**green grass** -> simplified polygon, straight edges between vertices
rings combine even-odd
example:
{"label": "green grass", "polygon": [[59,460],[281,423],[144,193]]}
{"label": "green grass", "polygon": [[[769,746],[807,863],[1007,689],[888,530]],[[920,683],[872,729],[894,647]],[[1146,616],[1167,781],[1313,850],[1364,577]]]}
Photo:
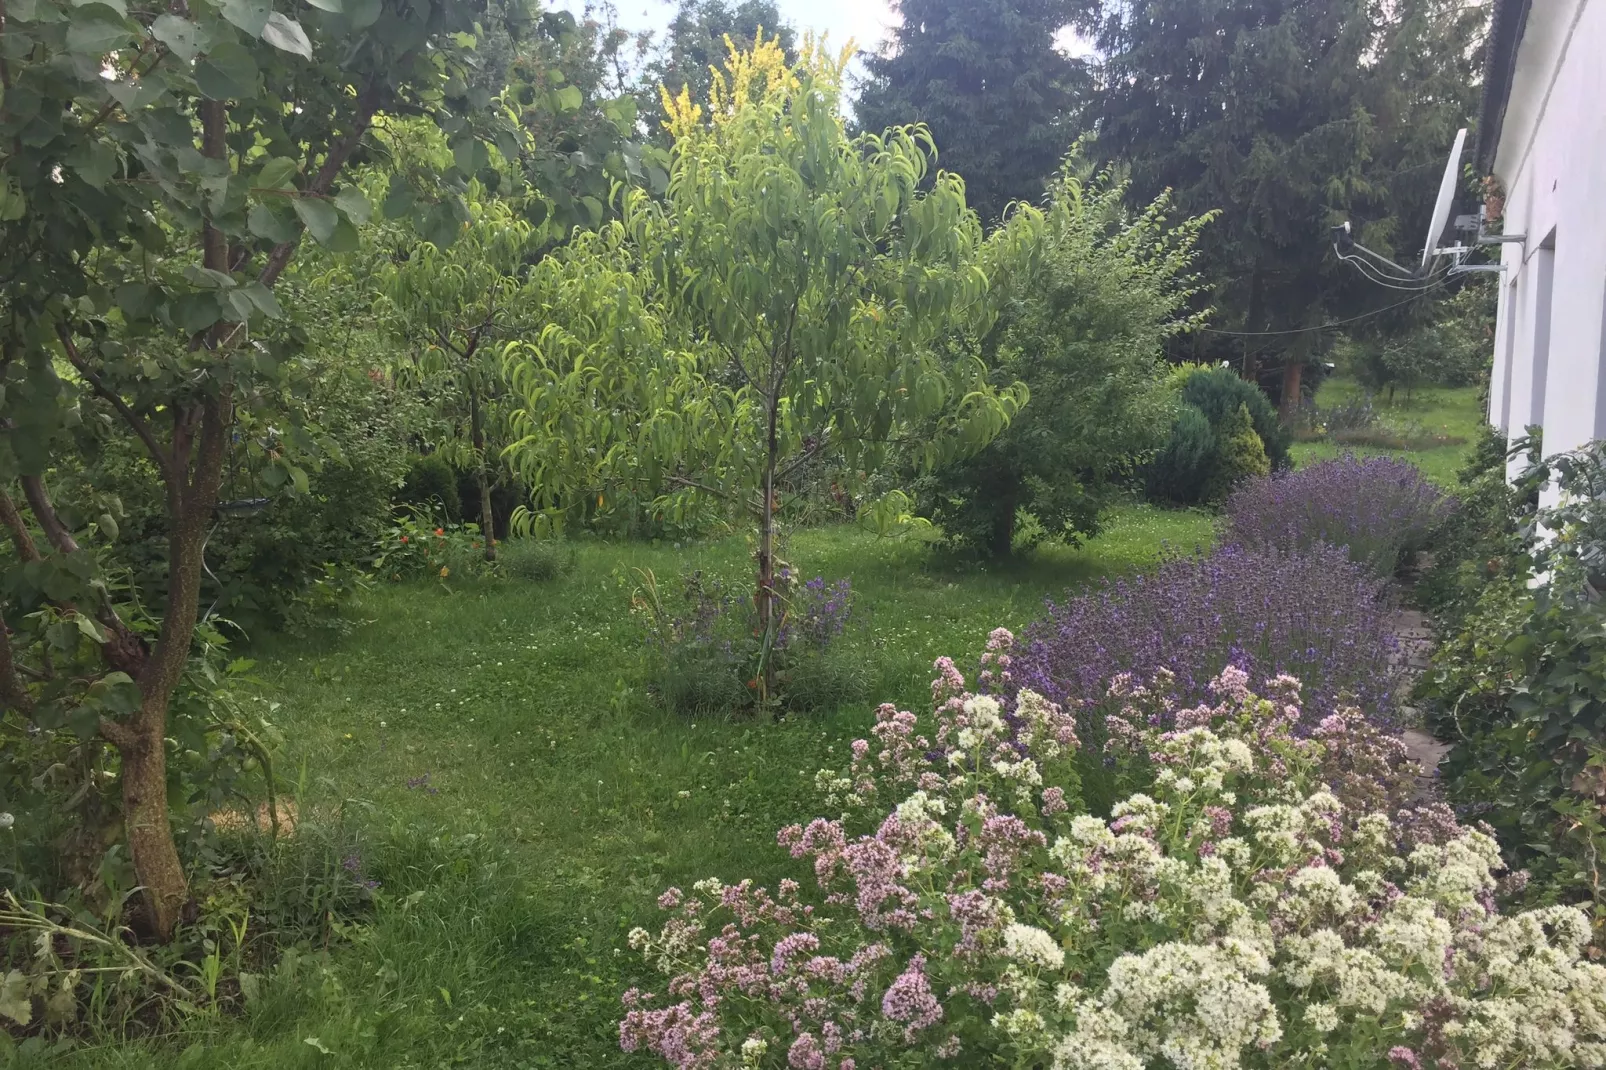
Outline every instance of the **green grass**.
{"label": "green grass", "polygon": [[652,923],[659,891],[709,875],[774,882],[795,868],[773,840],[776,828],[819,812],[811,778],[821,765],[843,764],[849,739],[866,734],[877,701],[920,710],[929,699],[930,662],[942,653],[972,665],[988,630],[1001,624],[1017,630],[1040,614],[1043,597],[1150,564],[1166,544],[1185,551],[1212,540],[1214,520],[1205,513],[1128,507],[1099,538],[1080,548],[1051,547],[1020,563],[990,568],[960,565],[909,542],[879,540],[849,528],[799,532],[786,554],[805,573],[852,579],[861,625],[848,633],[873,682],[864,702],[769,724],[725,718],[684,719],[659,711],[643,696],[639,636],[626,610],[641,567],[667,579],[697,567],[737,581],[752,567],[741,537],[689,546],[578,543],[572,564],[553,582],[382,586],[364,593],[354,613],[363,622],[343,639],[277,644],[258,652],[258,673],[292,744],[284,766],[299,773],[306,830],[338,812],[359,824],[364,874],[383,882],[375,911],[328,954],[315,953],[275,980],[239,1020],[192,1024],[175,1040],[84,1049],[55,1065],[122,1067],[580,1067],[649,1065],[618,1052],[615,1029],[620,991],[640,977],[639,962],[623,948],[630,927]]}
{"label": "green grass", "polygon": [[[1385,397],[1377,399],[1385,421],[1398,428],[1414,427],[1426,432],[1461,439],[1458,443],[1422,449],[1400,450],[1345,446],[1326,441],[1295,444],[1290,452],[1297,468],[1349,452],[1364,456],[1379,455],[1395,456],[1412,461],[1431,481],[1448,488],[1456,483],[1456,473],[1468,457],[1486,422],[1478,387],[1428,387],[1416,391],[1409,399],[1400,391],[1391,404]],[[1318,406],[1331,406],[1361,394],[1361,387],[1354,380],[1333,376],[1322,384],[1316,396]]]}

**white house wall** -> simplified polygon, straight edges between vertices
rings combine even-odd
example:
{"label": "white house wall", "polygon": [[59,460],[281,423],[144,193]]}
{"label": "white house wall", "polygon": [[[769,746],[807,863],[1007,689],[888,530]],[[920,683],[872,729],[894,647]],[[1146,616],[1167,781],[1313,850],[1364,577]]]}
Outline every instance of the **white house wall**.
{"label": "white house wall", "polygon": [[1542,423],[1546,454],[1570,450],[1606,433],[1606,154],[1606,0],[1534,0],[1519,49],[1494,169],[1507,189],[1504,232],[1527,234],[1526,244],[1505,244],[1489,415],[1491,422],[1514,438],[1530,423]]}

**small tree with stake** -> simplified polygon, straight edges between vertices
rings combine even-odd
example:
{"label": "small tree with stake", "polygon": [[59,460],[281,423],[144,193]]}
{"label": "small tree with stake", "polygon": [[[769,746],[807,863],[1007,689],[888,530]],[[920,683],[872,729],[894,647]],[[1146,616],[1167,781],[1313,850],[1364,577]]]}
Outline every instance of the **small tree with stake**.
{"label": "small tree with stake", "polygon": [[[549,293],[584,290],[573,302],[595,312],[581,316],[547,300],[552,313],[539,339],[508,348],[509,372],[521,396],[521,438],[512,449],[539,506],[555,511],[580,501],[645,500],[670,515],[691,499],[713,499],[757,522],[755,606],[764,635],[777,629],[776,516],[786,503],[786,480],[808,462],[830,462],[850,486],[883,465],[888,444],[918,422],[931,433],[908,446],[927,463],[979,447],[999,432],[1026,398],[1020,384],[993,388],[978,360],[947,369],[930,348],[939,335],[989,316],[981,228],[956,175],[928,173],[934,148],[919,127],[849,137],[838,109],[846,52],[834,58],[810,41],[792,66],[774,40],[760,40],[750,52],[732,51],[728,78],[716,71],[707,112],[686,94],[666,102],[673,142],[668,196],[660,203],[636,191],[624,194],[620,221],[582,243],[538,280]],[[1037,216],[1025,217],[999,241],[1026,240]],[[769,688],[774,665],[766,660],[760,683]]]}
{"label": "small tree with stake", "polygon": [[[305,231],[330,249],[352,249],[371,206],[359,190],[341,182],[348,165],[362,157],[376,116],[391,110],[433,115],[456,136],[518,136],[512,124],[490,125],[468,84],[473,30],[484,4],[437,1],[317,0],[275,12],[266,0],[174,2],[9,0],[0,6],[0,518],[13,549],[3,560],[6,621],[0,621],[0,693],[8,733],[19,723],[114,747],[125,834],[153,936],[170,939],[189,893],[170,822],[167,747],[171,701],[188,668],[197,622],[204,536],[215,510],[234,427],[244,412],[272,413],[293,372],[298,330],[268,325],[282,314],[272,292]],[[112,593],[102,565],[111,525],[94,500],[56,501],[46,481],[77,460],[76,426],[121,426],[125,443],[143,450],[166,494],[167,590],[149,598],[162,612],[151,626]],[[451,197],[416,207],[421,217],[463,214]],[[287,457],[269,460],[303,481]]]}

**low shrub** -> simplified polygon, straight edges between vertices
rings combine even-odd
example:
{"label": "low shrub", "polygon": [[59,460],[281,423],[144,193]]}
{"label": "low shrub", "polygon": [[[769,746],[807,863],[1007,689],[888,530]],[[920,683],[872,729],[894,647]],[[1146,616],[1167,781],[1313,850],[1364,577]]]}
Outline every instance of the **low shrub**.
{"label": "low shrub", "polygon": [[[781,829],[778,842],[807,866],[772,892],[749,881],[706,880],[658,899],[668,918],[657,932],[636,928],[629,940],[661,974],[661,988],[627,990],[618,1035],[625,1051],[649,1051],[682,1070],[730,1066],[848,1070],[881,1066],[1052,1066],[1060,1070],[1139,1070],[1151,1066],[1572,1066],[1599,1063],[1606,1052],[1606,968],[1585,959],[1589,919],[1569,906],[1505,916],[1494,903],[1500,853],[1488,835],[1461,827],[1443,806],[1398,811],[1373,805],[1406,770],[1335,768],[1364,716],[1337,713],[1301,740],[1298,681],[1280,677],[1260,699],[1236,669],[1220,674],[1211,703],[1170,711],[1175,731],[1149,727],[1141,698],[1126,723],[1126,761],[1153,773],[1152,789],[1119,802],[1105,820],[1078,807],[1074,719],[1029,689],[1012,706],[964,691],[963,677],[941,659],[930,721],[882,705],[870,740],[854,741],[851,768],[819,776],[843,814]],[[993,666],[1008,659],[1008,633],[993,633]]]}
{"label": "low shrub", "polygon": [[1217,433],[1218,457],[1206,485],[1206,498],[1213,501],[1220,500],[1247,480],[1264,478],[1270,474],[1271,467],[1262,441],[1256,433],[1246,406],[1241,405],[1223,423]]}
{"label": "low shrub", "polygon": [[485,561],[483,537],[478,525],[470,523],[451,524],[437,521],[427,512],[402,512],[384,534],[373,567],[374,575],[393,581],[429,576],[443,580],[483,575],[496,571],[497,563]]}
{"label": "low shrub", "polygon": [[[1228,368],[1187,365],[1173,375],[1179,391],[1179,409],[1168,440],[1143,472],[1149,496],[1167,502],[1188,505],[1221,500],[1243,477],[1263,473],[1262,460],[1271,472],[1288,468],[1292,432],[1281,425],[1274,407],[1259,387],[1242,379]],[[1243,421],[1245,415],[1260,452],[1249,444]]]}
{"label": "low shrub", "polygon": [[397,503],[430,512],[440,517],[444,523],[455,524],[462,520],[462,501],[458,487],[459,475],[439,452],[413,457],[409,464],[402,487],[397,496]]}
{"label": "low shrub", "polygon": [[1360,458],[1349,456],[1242,484],[1227,500],[1228,537],[1251,547],[1265,546],[1287,551],[1306,550],[1321,542],[1345,549],[1352,560],[1380,575],[1391,576],[1406,554],[1422,548],[1452,506],[1452,501],[1408,462],[1382,457]]}
{"label": "low shrub", "polygon": [[1229,544],[1207,555],[1172,559],[1148,575],[1104,581],[1092,590],[1048,607],[1048,615],[1027,627],[1013,673],[1014,687],[1030,689],[1058,703],[1079,703],[1099,696],[1110,673],[1128,672],[1144,680],[1163,669],[1174,674],[1180,702],[1201,702],[1208,694],[1208,682],[1220,666],[1228,663],[1261,677],[1287,673],[1306,681],[1309,708],[1320,718],[1337,709],[1345,692],[1377,716],[1390,717],[1398,678],[1389,665],[1395,643],[1388,624],[1390,606],[1385,581],[1352,563],[1341,550],[1321,545],[1302,553]]}
{"label": "low shrub", "polygon": [[[664,706],[682,713],[725,712],[759,707],[777,710],[822,708],[858,697],[866,680],[863,668],[833,648],[852,618],[854,595],[848,579],[829,582],[820,576],[800,583],[795,571],[786,565],[776,570],[781,613],[768,630],[762,627],[748,592],[734,593],[719,579],[697,571],[683,577],[678,594],[663,592],[651,570],[640,570],[641,581],[631,605],[644,628],[649,660],[650,689]],[[775,666],[775,693],[764,692],[765,664]]]}
{"label": "low shrub", "polygon": [[507,575],[526,582],[548,582],[560,575],[570,563],[570,556],[561,541],[554,539],[521,538],[498,543],[498,564]]}

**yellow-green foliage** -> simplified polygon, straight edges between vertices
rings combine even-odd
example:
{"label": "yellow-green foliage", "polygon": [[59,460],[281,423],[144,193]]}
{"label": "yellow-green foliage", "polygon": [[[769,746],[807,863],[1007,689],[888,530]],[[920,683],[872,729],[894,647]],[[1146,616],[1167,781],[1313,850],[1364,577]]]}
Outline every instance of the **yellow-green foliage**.
{"label": "yellow-green foliage", "polygon": [[1212,475],[1212,486],[1207,498],[1216,499],[1224,496],[1245,479],[1267,476],[1270,472],[1270,463],[1262,441],[1255,431],[1247,405],[1241,403],[1223,425],[1219,431],[1220,459]]}

